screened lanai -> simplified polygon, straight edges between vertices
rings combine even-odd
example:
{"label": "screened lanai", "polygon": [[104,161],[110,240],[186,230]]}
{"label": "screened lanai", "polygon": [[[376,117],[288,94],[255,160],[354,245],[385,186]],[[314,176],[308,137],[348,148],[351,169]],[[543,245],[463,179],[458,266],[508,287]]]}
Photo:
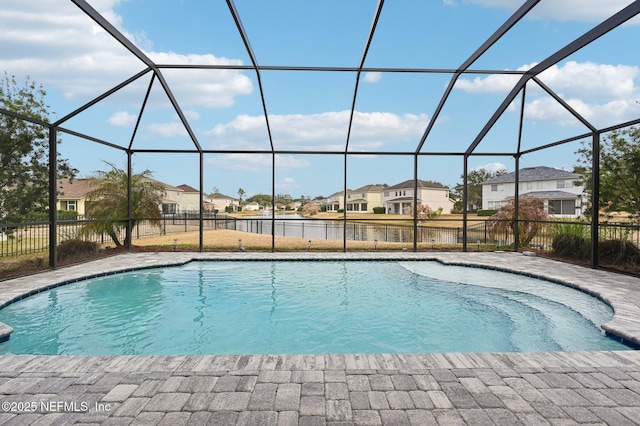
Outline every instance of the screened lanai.
{"label": "screened lanai", "polygon": [[[0,39],[2,66],[9,75],[28,75],[45,84],[55,108],[48,121],[37,120],[3,107],[0,113],[41,126],[49,136],[49,265],[55,267],[59,227],[56,163],[61,155],[86,174],[104,167],[104,162],[125,165],[130,177],[136,170],[151,169],[158,179],[176,186],[185,183],[198,191],[199,250],[205,250],[205,192],[269,193],[273,204],[261,221],[271,222],[272,250],[276,250],[275,199],[279,193],[294,192],[309,196],[343,194],[370,184],[413,182],[410,204],[420,205],[418,186],[421,181],[443,182],[449,188],[461,182],[462,226],[456,239],[464,252],[481,243],[469,235],[468,174],[476,168],[498,163],[515,172],[516,228],[520,168],[544,166],[573,169],[578,149],[586,147],[593,153],[590,168],[594,171],[590,199],[591,266],[598,267],[599,205],[599,152],[602,139],[612,131],[640,124],[640,95],[636,86],[640,65],[633,40],[638,40],[640,1],[584,2],[541,0],[495,2],[446,0],[442,2],[363,0],[356,1],[330,0],[319,2],[234,0],[179,2],[54,0],[44,3],[34,0],[15,1],[0,6],[3,28],[16,28]],[[419,210],[414,208],[409,248],[419,250]],[[351,248],[347,228],[354,220],[344,210],[341,222],[342,251]],[[516,231],[513,250],[520,248]]]}

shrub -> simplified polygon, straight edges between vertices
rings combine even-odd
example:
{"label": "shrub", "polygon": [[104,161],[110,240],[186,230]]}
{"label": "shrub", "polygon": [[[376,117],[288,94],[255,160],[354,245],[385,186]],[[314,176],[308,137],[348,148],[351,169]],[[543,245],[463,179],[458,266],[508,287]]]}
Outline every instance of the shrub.
{"label": "shrub", "polygon": [[226,206],[225,208],[225,212],[228,213],[232,213],[234,210],[233,206]]}
{"label": "shrub", "polygon": [[62,242],[57,248],[57,256],[59,261],[65,260],[71,258],[81,259],[89,257],[99,252],[100,246],[94,242],[77,239],[71,239]]}
{"label": "shrub", "polygon": [[477,216],[492,216],[498,212],[499,211],[494,209],[490,209],[482,210],[480,209],[476,211]]}
{"label": "shrub", "polygon": [[636,245],[629,241],[622,239],[617,240],[609,240],[599,241],[598,250],[599,261],[603,264],[620,266],[622,265],[626,266],[637,267],[640,262],[640,250]]}
{"label": "shrub", "polygon": [[[537,198],[524,195],[518,199],[519,210],[518,237],[520,245],[524,247],[528,246],[542,228],[542,221],[548,220],[548,216],[544,208],[544,204],[542,200]],[[515,233],[515,229],[516,209],[515,200],[510,200],[507,204],[502,206],[497,214],[494,215],[488,222],[490,236],[495,239],[500,235],[506,235],[508,231]]]}
{"label": "shrub", "polygon": [[386,208],[384,207],[374,207],[373,210],[374,214],[385,214],[386,212]]}
{"label": "shrub", "polygon": [[579,235],[571,233],[560,233],[562,234],[555,235],[552,242],[552,247],[554,252],[559,255],[579,259],[585,259],[589,257],[590,247],[590,241]]}
{"label": "shrub", "polygon": [[307,214],[311,216],[315,215],[320,211],[320,207],[316,204],[312,203],[307,203],[302,207],[302,211],[306,214]]}

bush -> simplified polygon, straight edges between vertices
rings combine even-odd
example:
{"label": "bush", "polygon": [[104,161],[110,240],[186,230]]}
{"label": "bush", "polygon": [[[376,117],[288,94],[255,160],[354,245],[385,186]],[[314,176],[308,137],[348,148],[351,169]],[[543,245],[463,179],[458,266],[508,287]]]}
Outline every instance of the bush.
{"label": "bush", "polygon": [[59,261],[65,260],[71,258],[80,259],[90,257],[98,253],[100,248],[99,244],[94,242],[77,239],[71,239],[63,242],[57,247],[57,256]]}
{"label": "bush", "polygon": [[577,259],[585,259],[589,257],[590,251],[590,241],[582,237],[582,236],[571,233],[564,233],[554,236],[552,243],[553,250],[556,254]]}
{"label": "bush", "polygon": [[374,207],[373,209],[373,213],[376,214],[385,214],[386,212],[386,208],[384,207]]}
{"label": "bush", "polygon": [[598,249],[598,254],[600,263],[610,265],[622,266],[622,265],[635,268],[640,264],[640,250],[636,245],[629,241],[623,240],[605,240],[599,242]]}
{"label": "bush", "polygon": [[226,206],[225,208],[225,212],[228,213],[232,213],[234,210],[233,206]]}
{"label": "bush", "polygon": [[498,210],[492,209],[488,209],[484,210],[480,209],[476,211],[478,217],[479,216],[492,216],[498,212]]}

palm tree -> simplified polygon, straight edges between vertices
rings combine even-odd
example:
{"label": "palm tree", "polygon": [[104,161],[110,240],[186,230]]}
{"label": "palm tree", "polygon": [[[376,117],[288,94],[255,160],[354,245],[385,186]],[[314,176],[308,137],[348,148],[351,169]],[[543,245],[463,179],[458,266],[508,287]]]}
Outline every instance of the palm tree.
{"label": "palm tree", "polygon": [[243,197],[246,194],[245,191],[241,188],[238,189],[239,200],[239,204],[242,205]]}
{"label": "palm tree", "polygon": [[[140,173],[131,175],[131,228],[127,227],[128,207],[128,201],[127,197],[128,189],[127,171],[119,168],[110,163],[104,162],[112,168],[108,171],[98,171],[94,177],[90,178],[90,183],[94,189],[87,194],[87,216],[94,221],[85,223],[81,232],[85,234],[100,234],[105,233],[111,237],[116,246],[129,245],[131,238],[131,229],[138,221],[147,220],[154,226],[160,226],[161,212],[160,207],[165,194],[165,188],[161,183],[152,179],[152,172],[147,169]],[[119,236],[125,228],[125,238],[121,244]]]}

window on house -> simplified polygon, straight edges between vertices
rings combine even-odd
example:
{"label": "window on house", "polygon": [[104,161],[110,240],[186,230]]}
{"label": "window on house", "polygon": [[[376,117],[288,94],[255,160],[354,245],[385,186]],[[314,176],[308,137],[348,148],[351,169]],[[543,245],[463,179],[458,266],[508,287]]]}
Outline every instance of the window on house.
{"label": "window on house", "polygon": [[565,188],[565,181],[560,180],[558,181],[557,182],[557,188]]}
{"label": "window on house", "polygon": [[533,182],[526,182],[526,189],[528,190],[532,190],[533,188]]}
{"label": "window on house", "polygon": [[367,207],[368,209],[367,203],[362,203],[361,206],[361,210],[363,211],[367,211]]}
{"label": "window on house", "polygon": [[501,184],[492,184],[491,187],[491,192],[499,192],[503,191],[503,185]]}
{"label": "window on house", "polygon": [[575,204],[575,200],[548,200],[548,213],[558,215],[574,215],[576,208]]}
{"label": "window on house", "polygon": [[70,201],[66,201],[66,203],[65,210],[76,211],[77,211],[77,202],[74,200]]}
{"label": "window on house", "polygon": [[387,191],[385,191],[384,194],[385,197],[388,197],[389,196],[389,192]]}

